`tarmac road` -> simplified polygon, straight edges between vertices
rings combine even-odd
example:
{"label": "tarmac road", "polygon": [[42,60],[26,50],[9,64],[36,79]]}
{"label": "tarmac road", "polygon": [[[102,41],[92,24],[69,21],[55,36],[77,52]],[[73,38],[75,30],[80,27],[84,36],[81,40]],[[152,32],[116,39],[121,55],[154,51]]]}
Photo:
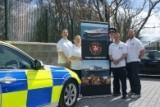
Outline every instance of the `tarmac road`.
{"label": "tarmac road", "polygon": [[[121,99],[121,96],[117,97],[109,96],[93,97],[87,98],[83,98],[77,102],[76,106],[74,107],[160,107],[160,79],[150,78],[145,78],[141,80],[142,88],[142,93],[141,98],[137,99],[133,99],[129,98],[124,100],[125,99]],[[127,81],[128,85],[126,86],[129,86],[129,84]]]}

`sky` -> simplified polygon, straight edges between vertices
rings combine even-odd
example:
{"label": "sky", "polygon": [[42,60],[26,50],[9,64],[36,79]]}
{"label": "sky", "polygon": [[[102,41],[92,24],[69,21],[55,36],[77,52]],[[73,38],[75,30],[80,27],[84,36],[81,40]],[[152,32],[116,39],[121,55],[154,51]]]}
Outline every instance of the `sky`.
{"label": "sky", "polygon": [[[145,43],[149,42],[147,43],[151,42],[160,41],[160,11],[157,9],[160,9],[160,5],[159,3],[156,7],[156,11],[153,11],[152,15],[149,19],[144,27],[144,28],[140,33],[141,38],[142,36],[142,41],[146,42]],[[132,1],[131,6],[133,6],[133,8],[137,8],[136,9],[142,6],[142,5],[144,1],[145,0],[130,0]],[[147,14],[147,9],[144,9],[144,10],[140,16],[143,17]],[[155,1],[157,0],[153,0],[151,1]]]}
{"label": "sky", "polygon": [[141,35],[143,41],[145,41],[149,43],[150,42],[160,41],[160,14],[158,13],[153,15],[149,18],[149,19],[145,26],[145,28],[141,31],[140,35]]}
{"label": "sky", "polygon": [[[142,41],[149,42],[153,42],[159,40],[160,42],[160,10],[159,12],[160,8],[160,4],[159,3],[156,7],[156,13],[153,13],[152,15],[147,22],[144,28],[140,33],[141,38],[142,36]],[[142,6],[144,2],[144,0],[129,0],[132,1],[128,4],[130,4],[130,7],[131,5],[133,9],[137,9],[141,7],[142,7]],[[140,17],[144,17],[147,13],[147,7],[142,13],[141,15],[140,13]],[[155,1],[157,0],[153,0],[151,1]],[[145,6],[149,6],[148,4]]]}
{"label": "sky", "polygon": [[[140,33],[141,38],[142,36],[142,41],[145,41],[146,43],[149,42],[147,43],[151,42],[160,41],[160,11],[153,11],[152,15],[149,19],[144,27],[144,28]],[[132,0],[133,4],[135,5],[132,5],[136,8],[137,8],[142,5],[144,0]],[[142,17],[147,14],[147,10],[146,9],[142,12],[141,16],[142,14]],[[156,7],[156,10],[160,9],[160,5],[159,3]],[[151,1],[155,1],[157,0],[153,0]]]}

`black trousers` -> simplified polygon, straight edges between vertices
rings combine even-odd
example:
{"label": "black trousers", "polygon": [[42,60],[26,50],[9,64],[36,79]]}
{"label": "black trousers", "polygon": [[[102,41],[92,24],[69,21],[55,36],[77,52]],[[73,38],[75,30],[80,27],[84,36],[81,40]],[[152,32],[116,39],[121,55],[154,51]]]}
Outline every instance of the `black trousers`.
{"label": "black trousers", "polygon": [[138,75],[141,69],[140,70],[141,65],[140,67],[140,62],[130,62],[132,63],[128,63],[127,66],[127,76],[129,80],[131,89],[131,92],[136,94],[140,94],[141,92],[141,85],[139,75]]}
{"label": "black trousers", "polygon": [[120,81],[121,83],[122,95],[126,95],[127,94],[126,91],[127,87],[126,83],[126,79],[127,75],[126,76],[127,72],[126,74],[126,68],[125,67],[122,67],[118,68],[111,68],[111,71],[112,69],[114,79],[113,80],[113,93],[116,94],[120,94]]}

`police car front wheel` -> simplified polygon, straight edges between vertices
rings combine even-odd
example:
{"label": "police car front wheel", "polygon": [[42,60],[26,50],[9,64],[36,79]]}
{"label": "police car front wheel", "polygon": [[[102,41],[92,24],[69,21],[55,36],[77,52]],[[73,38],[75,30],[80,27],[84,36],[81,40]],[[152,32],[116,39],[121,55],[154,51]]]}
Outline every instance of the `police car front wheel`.
{"label": "police car front wheel", "polygon": [[74,80],[69,80],[65,85],[63,89],[62,94],[60,100],[60,105],[58,106],[63,107],[73,107],[77,101],[78,93],[78,87],[76,83],[77,82],[72,81]]}

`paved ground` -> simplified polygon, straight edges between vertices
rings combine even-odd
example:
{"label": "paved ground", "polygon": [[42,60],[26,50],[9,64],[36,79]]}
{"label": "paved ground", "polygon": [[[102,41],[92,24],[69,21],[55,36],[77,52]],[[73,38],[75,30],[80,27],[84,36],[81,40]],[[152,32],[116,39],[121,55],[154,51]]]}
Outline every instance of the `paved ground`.
{"label": "paved ground", "polygon": [[142,94],[141,98],[133,100],[134,99],[129,98],[124,100],[119,97],[105,96],[90,98],[84,98],[78,101],[78,104],[77,102],[76,107],[160,107],[160,79],[141,79],[142,87]]}

